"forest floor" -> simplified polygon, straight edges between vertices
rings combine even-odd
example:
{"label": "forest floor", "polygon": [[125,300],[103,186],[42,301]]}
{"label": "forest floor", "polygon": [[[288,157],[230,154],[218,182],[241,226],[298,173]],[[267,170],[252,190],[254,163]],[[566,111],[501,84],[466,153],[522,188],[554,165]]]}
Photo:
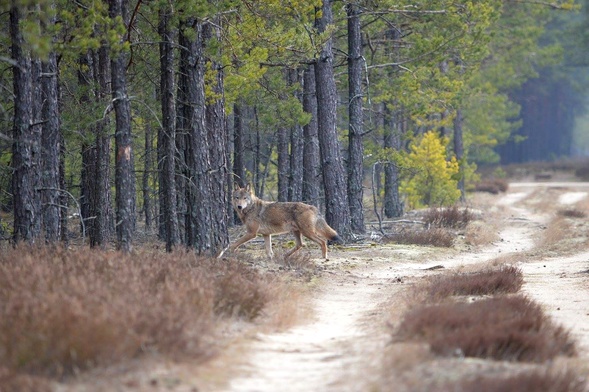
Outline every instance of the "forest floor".
{"label": "forest floor", "polygon": [[[519,267],[523,271],[524,283],[522,291],[540,304],[552,319],[569,330],[576,341],[578,352],[577,358],[555,361],[556,366],[576,368],[587,374],[589,367],[589,255],[589,224],[586,219],[578,219],[565,227],[557,218],[559,211],[574,208],[589,212],[589,183],[562,182],[526,183],[511,183],[508,192],[497,195],[476,194],[469,205],[482,212],[482,220],[472,222],[475,231],[494,240],[479,246],[466,244],[463,235],[453,248],[437,248],[420,246],[368,244],[330,249],[330,260],[313,259],[324,270],[299,305],[301,315],[286,328],[267,329],[233,326],[243,332],[229,340],[218,354],[203,363],[159,361],[154,357],[151,366],[129,367],[128,371],[114,375],[95,373],[64,386],[63,390],[143,390],[257,392],[272,391],[375,391],[384,390],[407,391],[427,390],[437,383],[483,372],[498,372],[529,365],[464,358],[441,358],[431,355],[425,346],[392,341],[392,332],[411,303],[412,287],[433,275],[480,269],[492,264],[505,263]],[[263,254],[263,245],[254,242],[247,250]],[[303,249],[314,257],[320,253],[316,246]]]}

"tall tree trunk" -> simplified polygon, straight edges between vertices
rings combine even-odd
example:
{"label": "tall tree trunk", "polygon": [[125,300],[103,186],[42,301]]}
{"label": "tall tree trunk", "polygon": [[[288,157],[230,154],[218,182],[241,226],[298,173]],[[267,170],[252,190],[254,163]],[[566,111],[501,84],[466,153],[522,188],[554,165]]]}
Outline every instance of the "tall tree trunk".
{"label": "tall tree trunk", "polygon": [[43,102],[42,115],[43,119],[42,136],[42,162],[43,216],[43,227],[45,234],[45,240],[49,243],[54,243],[58,241],[60,236],[60,198],[59,169],[60,147],[60,131],[58,103],[58,74],[56,56],[55,52],[52,52],[42,66],[44,76],[42,79]]}
{"label": "tall tree trunk", "polygon": [[[384,166],[385,180],[384,211],[386,217],[390,218],[395,217],[399,217],[403,215],[403,204],[400,198],[399,189],[399,168],[395,162],[387,162]],[[393,113],[388,108],[386,104],[383,104],[384,142],[384,147],[393,151],[399,151],[401,148],[401,135],[402,131],[401,116],[398,111]]]}
{"label": "tall tree trunk", "polygon": [[[84,224],[81,229],[86,231],[91,247],[99,246],[104,248],[109,240],[111,231],[110,178],[110,139],[106,132],[108,121],[107,117],[94,121],[90,130],[84,130],[85,136],[84,140],[94,139],[94,143],[84,142],[82,148],[81,215]],[[95,102],[103,106],[110,93],[110,61],[108,57],[108,47],[102,46],[97,52],[89,51],[80,57],[79,63],[78,82],[85,91],[81,98],[81,104],[91,105]],[[95,86],[92,99],[90,93],[90,86]],[[99,117],[102,114],[94,114]]]}
{"label": "tall tree trunk", "polygon": [[158,132],[158,141],[162,144],[158,144],[158,157],[160,192],[160,219],[163,223],[166,250],[170,252],[180,241],[177,205],[176,170],[175,159],[176,138],[175,117],[176,111],[174,97],[175,80],[174,67],[174,52],[173,48],[175,37],[170,25],[170,9],[166,6],[160,10],[159,32],[161,39],[159,47],[160,53],[160,87],[162,114],[162,127]]}
{"label": "tall tree trunk", "polygon": [[[190,218],[189,223],[186,228],[187,232],[187,245],[194,247],[197,253],[204,254],[211,252],[211,202],[212,197],[208,172],[211,168],[205,118],[205,68],[203,27],[202,22],[192,19],[186,22],[186,28],[193,30],[191,34],[193,37],[186,45],[181,45],[189,50],[184,59],[188,62],[182,65],[185,69],[181,72],[186,74],[187,125],[189,126],[189,133],[187,139],[187,149],[188,153],[186,163],[190,169],[187,187],[187,205]],[[186,39],[188,34],[183,34]]]}
{"label": "tall tree trunk", "polygon": [[190,169],[188,165],[188,151],[190,126],[189,122],[190,112],[190,106],[188,100],[188,78],[189,50],[182,49],[189,47],[190,41],[184,33],[186,23],[181,21],[178,36],[178,40],[180,51],[177,94],[176,101],[176,130],[175,149],[176,175],[175,175],[179,232],[180,241],[190,247],[192,243],[191,239],[190,218],[188,211],[188,206]]}
{"label": "tall tree trunk", "polygon": [[145,140],[144,165],[144,169],[142,177],[142,187],[143,205],[145,221],[145,227],[147,231],[151,228],[153,219],[152,194],[152,189],[150,185],[151,174],[153,170],[153,152],[152,129],[151,124],[147,123],[145,129]]}
{"label": "tall tree trunk", "polygon": [[[319,56],[315,63],[316,86],[318,113],[318,134],[320,149],[323,179],[325,189],[326,221],[345,239],[351,239],[350,214],[346,189],[346,175],[341,157],[341,153],[336,126],[337,104],[337,93],[333,69],[333,61],[332,38],[329,38],[323,46]],[[319,33],[324,33],[333,22],[331,0],[324,0],[321,17],[316,20],[316,25]]]}
{"label": "tall tree trunk", "polygon": [[303,127],[303,138],[304,142],[303,147],[303,191],[302,200],[317,207],[320,207],[319,196],[319,147],[318,136],[317,107],[315,77],[314,69],[309,67],[304,70],[303,79],[303,110],[311,115],[310,122]]}
{"label": "tall tree trunk", "polygon": [[[111,144],[110,136],[108,132],[110,120],[106,117],[96,122],[95,134],[96,158],[94,177],[94,189],[95,191],[94,204],[92,208],[94,219],[94,236],[90,240],[91,246],[98,246],[102,248],[106,247],[112,236],[113,232],[113,216],[110,172]],[[95,82],[97,84],[96,99],[99,102],[105,102],[111,94],[110,83],[111,75],[109,49],[105,44],[99,49],[94,61],[95,66],[94,75],[96,79]]]}
{"label": "tall tree trunk", "polygon": [[254,107],[255,134],[255,139],[254,143],[255,147],[254,157],[253,161],[254,161],[254,184],[255,193],[259,196],[261,196],[263,187],[263,176],[261,172],[262,162],[262,141],[261,137],[260,132],[257,109],[258,108]]}
{"label": "tall tree trunk", "polygon": [[460,177],[458,183],[458,187],[461,193],[460,200],[464,202],[466,199],[465,187],[464,168],[464,161],[463,130],[463,120],[462,109],[458,108],[456,114],[454,121],[454,151],[456,158],[459,163]]}
{"label": "tall tree trunk", "polygon": [[[96,204],[94,200],[96,193],[96,144],[88,142],[93,136],[96,137],[95,130],[90,130],[83,127],[80,132],[82,133],[81,157],[82,161],[81,174],[80,199],[80,217],[82,223],[80,229],[82,235],[90,237],[90,246],[94,246],[95,240],[95,233],[94,235],[96,221],[94,207]],[[95,76],[94,71],[95,67],[93,63],[94,59],[93,52],[89,51],[87,53],[80,56],[78,62],[78,83],[81,88],[82,94],[80,98],[80,104],[89,106],[91,102],[90,93],[91,87],[95,80]]]}
{"label": "tall tree trunk", "polygon": [[347,6],[348,24],[348,50],[349,54],[348,61],[349,105],[348,109],[349,115],[348,174],[348,181],[347,185],[352,231],[359,233],[365,233],[363,206],[363,180],[364,176],[363,169],[363,99],[362,82],[363,62],[360,17],[361,11],[359,5],[350,2]]}
{"label": "tall tree trunk", "polygon": [[235,103],[233,109],[233,168],[234,182],[242,187],[246,185],[247,181],[245,177],[245,159],[244,154],[245,154],[244,131],[242,115],[242,107],[240,103]]}
{"label": "tall tree trunk", "polygon": [[[302,201],[303,183],[303,175],[304,171],[303,162],[304,144],[303,129],[301,125],[296,125],[291,129],[290,136],[290,143],[291,147],[290,152],[290,178],[288,199],[292,201]],[[302,86],[302,74],[299,69],[289,69],[289,85],[293,85],[298,84]],[[296,95],[298,99],[302,104],[302,91],[297,89]]]}
{"label": "tall tree trunk", "polygon": [[[211,236],[212,241],[210,254],[215,255],[221,252],[229,243],[229,236],[227,227],[228,217],[228,162],[227,146],[228,140],[228,135],[225,111],[224,90],[224,76],[222,66],[212,60],[209,68],[215,71],[215,80],[212,85],[213,94],[217,97],[214,102],[208,103],[206,107],[206,116],[210,153],[210,170],[208,175],[210,179],[211,195],[210,205],[212,217]],[[217,41],[221,40],[218,20],[214,23],[207,23],[204,27],[205,44],[214,36]]]}
{"label": "tall tree trunk", "polygon": [[277,133],[277,155],[278,161],[277,165],[278,185],[278,194],[277,200],[280,202],[288,201],[288,193],[290,169],[290,161],[289,148],[290,136],[287,128],[283,126],[279,126]]}
{"label": "tall tree trunk", "polygon": [[12,57],[16,63],[13,69],[14,121],[12,155],[13,180],[12,185],[13,192],[14,222],[13,238],[15,242],[25,241],[33,244],[40,234],[40,221],[39,168],[41,135],[33,125],[32,97],[33,93],[32,66],[30,53],[25,48],[25,42],[20,26],[22,17],[21,12],[22,8],[13,0],[10,12],[10,33],[12,44]]}
{"label": "tall tree trunk", "polygon": [[[127,55],[120,49],[111,59],[111,73],[112,95],[116,121],[115,142],[115,169],[116,205],[116,220],[117,248],[125,252],[130,252],[132,248],[133,232],[135,216],[134,211],[135,202],[134,187],[134,171],[132,153],[131,116],[130,103],[127,91],[127,80],[126,75]],[[109,0],[109,15],[112,20],[121,17],[125,24],[127,23],[126,1],[120,0]],[[122,36],[119,43],[123,43]]]}
{"label": "tall tree trunk", "polygon": [[64,192],[66,190],[66,181],[65,177],[66,173],[65,166],[65,156],[66,150],[65,141],[62,133],[60,133],[60,151],[59,174],[59,186],[61,190],[59,202],[61,210],[60,217],[61,222],[60,239],[66,248],[69,244],[68,215],[68,203],[70,202],[68,193]]}
{"label": "tall tree trunk", "polygon": [[[42,166],[41,170],[42,190],[42,198],[43,228],[46,242],[53,243],[59,241],[61,224],[60,215],[60,184],[59,180],[60,144],[61,139],[60,134],[58,84],[57,54],[53,51],[48,54],[47,60],[42,63],[42,77],[41,81],[42,97],[42,147],[41,158]],[[56,22],[53,16],[49,22],[50,29]],[[49,27],[42,23],[42,30],[47,31]]]}

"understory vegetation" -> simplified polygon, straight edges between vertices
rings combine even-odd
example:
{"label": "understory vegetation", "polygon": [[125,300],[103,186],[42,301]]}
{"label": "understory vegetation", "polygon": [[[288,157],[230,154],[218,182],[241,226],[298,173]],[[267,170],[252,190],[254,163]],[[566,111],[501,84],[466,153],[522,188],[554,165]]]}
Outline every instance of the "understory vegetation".
{"label": "understory vegetation", "polygon": [[287,301],[286,296],[293,296],[285,280],[277,275],[259,271],[250,266],[246,257],[219,260],[194,256],[192,252],[163,253],[142,251],[136,254],[85,249],[73,250],[49,247],[30,248],[21,247],[4,251],[0,255],[0,362],[0,386],[13,385],[16,391],[36,384],[32,390],[39,390],[43,377],[55,380],[86,370],[156,353],[174,359],[183,358],[202,359],[214,353],[220,322],[226,320],[251,322],[267,315],[271,301]]}
{"label": "understory vegetation", "polygon": [[[541,390],[563,392],[585,391],[585,379],[573,369],[554,369],[551,365],[558,357],[574,357],[578,354],[574,341],[566,329],[554,323],[545,313],[540,305],[519,292],[523,283],[523,275],[519,268],[504,264],[497,267],[489,267],[476,272],[444,274],[429,278],[426,283],[416,286],[411,304],[398,325],[391,329],[391,335],[394,342],[405,342],[426,343],[429,351],[436,357],[452,359],[477,358],[486,360],[539,365],[533,368],[525,367],[488,376],[479,371],[444,384],[442,390],[468,392],[473,391],[524,391]],[[419,387],[428,388],[427,381]]]}

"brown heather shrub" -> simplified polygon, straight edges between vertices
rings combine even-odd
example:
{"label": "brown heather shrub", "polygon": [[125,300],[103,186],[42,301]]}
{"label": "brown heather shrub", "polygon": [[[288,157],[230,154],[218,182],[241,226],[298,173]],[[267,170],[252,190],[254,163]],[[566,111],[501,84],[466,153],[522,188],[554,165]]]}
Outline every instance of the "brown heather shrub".
{"label": "brown heather shrub", "polygon": [[49,381],[45,378],[19,374],[6,368],[0,367],[0,392],[49,392],[54,390]]}
{"label": "brown heather shrub", "polygon": [[460,209],[456,206],[448,208],[434,208],[429,210],[424,216],[424,221],[427,227],[448,228],[464,228],[473,218],[473,214],[466,208]]}
{"label": "brown heather shrub", "polygon": [[226,263],[219,262],[215,267],[216,272],[215,287],[214,308],[217,314],[243,318],[247,320],[252,320],[260,315],[270,299],[270,293],[264,284],[262,275],[257,271],[247,265],[233,261],[234,262]]}
{"label": "brown heather shrub", "polygon": [[19,248],[0,253],[0,365],[13,370],[55,376],[67,375],[75,371],[131,358],[152,350],[171,355],[203,356],[210,353],[204,338],[211,333],[215,315],[235,315],[249,319],[257,316],[268,300],[262,276],[237,262],[221,262],[182,252],[167,254],[145,252],[132,255],[119,253],[85,249],[70,251],[59,248]]}
{"label": "brown heather shrub", "polygon": [[509,391],[539,391],[562,392],[585,392],[587,385],[586,378],[572,371],[558,372],[552,371],[537,370],[522,372],[508,377],[488,376],[482,375],[474,379],[466,380],[462,381],[458,388],[447,388],[460,392],[486,392]]}
{"label": "brown heather shrub", "polygon": [[454,235],[447,230],[442,228],[432,228],[419,230],[410,229],[387,235],[383,240],[386,242],[392,242],[400,244],[409,244],[442,247],[451,247],[454,242]]}
{"label": "brown heather shrub", "polygon": [[515,293],[520,290],[523,283],[523,276],[522,272],[519,268],[511,266],[503,266],[497,269],[489,269],[473,273],[448,275],[444,275],[433,277],[427,290],[429,298],[436,300],[455,295],[489,295],[511,293]]}
{"label": "brown heather shrub", "polygon": [[536,242],[538,246],[547,248],[548,247],[556,245],[562,241],[571,238],[572,229],[572,225],[570,220],[565,219],[561,216],[557,215],[549,222],[546,229],[542,233],[541,237],[537,238]]}
{"label": "brown heather shrub", "polygon": [[406,313],[395,335],[398,340],[425,341],[429,343],[431,350],[438,355],[476,357],[498,360],[534,362],[543,362],[559,355],[572,356],[576,355],[574,344],[569,335],[562,327],[555,326],[543,312],[540,306],[524,296],[503,296],[479,300],[473,303],[458,302],[444,303],[419,307]]}
{"label": "brown heather shrub", "polygon": [[485,192],[493,194],[497,194],[501,192],[506,192],[509,187],[509,183],[503,179],[491,179],[487,180],[483,180],[475,185],[475,192]]}
{"label": "brown heather shrub", "polygon": [[575,172],[575,176],[582,180],[586,181],[589,180],[589,166],[586,165],[576,168]]}
{"label": "brown heather shrub", "polygon": [[571,218],[584,218],[588,215],[584,211],[573,208],[566,208],[568,209],[564,209],[557,211],[560,216]]}

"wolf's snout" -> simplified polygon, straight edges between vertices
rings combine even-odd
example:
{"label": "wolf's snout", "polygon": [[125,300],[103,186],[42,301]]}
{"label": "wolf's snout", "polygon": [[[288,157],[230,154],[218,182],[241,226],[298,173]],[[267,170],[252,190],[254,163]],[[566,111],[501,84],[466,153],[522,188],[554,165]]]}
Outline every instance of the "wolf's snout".
{"label": "wolf's snout", "polygon": [[238,209],[242,209],[242,206],[240,205],[237,206]]}

